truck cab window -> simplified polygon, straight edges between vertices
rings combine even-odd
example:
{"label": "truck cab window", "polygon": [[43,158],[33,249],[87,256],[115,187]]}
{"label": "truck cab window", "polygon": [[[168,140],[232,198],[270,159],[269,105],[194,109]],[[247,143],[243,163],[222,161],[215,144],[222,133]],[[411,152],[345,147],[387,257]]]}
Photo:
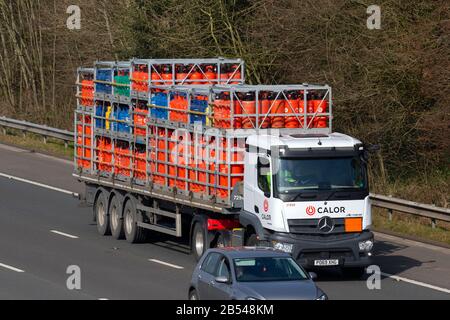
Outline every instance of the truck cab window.
{"label": "truck cab window", "polygon": [[258,177],[258,186],[261,191],[263,191],[266,196],[270,197],[271,193],[272,181],[272,176],[269,159],[262,157],[258,157],[257,171]]}

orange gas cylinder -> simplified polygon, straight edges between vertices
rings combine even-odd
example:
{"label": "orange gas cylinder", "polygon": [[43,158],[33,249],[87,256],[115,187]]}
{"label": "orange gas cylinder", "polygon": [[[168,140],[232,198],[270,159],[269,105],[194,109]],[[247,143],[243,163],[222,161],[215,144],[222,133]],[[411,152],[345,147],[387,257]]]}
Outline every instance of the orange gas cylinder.
{"label": "orange gas cylinder", "polygon": [[138,180],[145,181],[146,181],[146,154],[145,149],[136,149],[134,153],[134,162],[133,160],[134,166],[134,178]]}
{"label": "orange gas cylinder", "polygon": [[217,71],[216,71],[214,66],[210,65],[206,66],[204,70],[205,70],[205,79],[209,80],[208,84],[217,84]]}
{"label": "orange gas cylinder", "polygon": [[164,82],[161,80],[164,80],[161,72],[163,71],[157,66],[153,66],[151,70],[151,79],[152,85],[159,86],[164,85]]}
{"label": "orange gas cylinder", "polygon": [[[195,145],[196,145],[197,154],[193,153],[194,158],[192,164],[195,168],[196,165],[198,169],[198,177],[197,192],[202,194],[206,193],[207,187],[206,188],[207,182],[207,160],[205,156],[205,151],[206,139],[202,136],[199,140]],[[194,151],[195,153],[195,148]]]}
{"label": "orange gas cylinder", "polygon": [[125,142],[118,141],[116,144],[115,148],[114,157],[115,158],[114,165],[115,169],[114,171],[116,175],[120,175],[130,177],[131,175],[131,151],[130,151],[127,143]]}
{"label": "orange gas cylinder", "polygon": [[288,128],[299,128],[300,124],[298,119],[297,116],[299,112],[299,100],[298,96],[296,92],[289,92],[287,95],[288,100],[285,103],[285,112],[287,116],[286,115],[285,122],[285,127]]}
{"label": "orange gas cylinder", "polygon": [[314,108],[314,112],[318,112],[316,117],[317,119],[314,123],[314,127],[317,128],[327,128],[329,124],[328,123],[328,117],[322,116],[320,115],[328,112],[328,100],[326,100],[324,95],[317,95],[315,100],[313,100]]}
{"label": "orange gas cylinder", "polygon": [[228,78],[232,80],[231,83],[232,84],[240,84],[241,82],[242,74],[241,69],[239,65],[233,65],[230,70],[228,74]]}
{"label": "orange gas cylinder", "polygon": [[[186,98],[181,96],[182,95],[176,95],[172,101],[170,103],[170,107],[169,118],[171,121],[188,123],[188,113],[186,112],[188,108],[188,102]],[[182,111],[177,111],[177,110],[181,110]]]}
{"label": "orange gas cylinder", "polygon": [[221,127],[221,122],[223,117],[222,112],[223,99],[223,95],[221,93],[217,93],[214,95],[213,110],[213,115],[214,123],[214,127],[219,128]]}
{"label": "orange gas cylinder", "polygon": [[270,118],[268,112],[269,114],[270,106],[270,102],[268,98],[268,93],[263,91],[260,95],[259,100],[259,124],[258,124],[260,128],[265,129],[270,127]]}
{"label": "orange gas cylinder", "polygon": [[132,89],[133,91],[142,92],[148,92],[148,81],[149,79],[148,70],[147,66],[143,65],[138,65],[133,72],[132,77],[133,77],[132,82]]}
{"label": "orange gas cylinder", "polygon": [[255,119],[256,111],[256,107],[255,94],[253,93],[250,92],[246,93],[241,101],[242,105],[242,115],[246,116],[242,118],[242,127],[245,129],[250,129],[256,127],[256,122],[255,124],[256,118]]}
{"label": "orange gas cylinder", "polygon": [[168,171],[169,179],[168,181],[169,187],[175,187],[176,185],[177,172],[177,168],[175,164],[175,159],[172,155],[177,152],[177,143],[172,136],[174,132],[169,132],[169,140],[168,145],[169,149],[165,152],[167,152],[167,160],[170,164],[168,167]]}
{"label": "orange gas cylinder", "polygon": [[136,136],[141,136],[145,137],[146,135],[146,128],[145,128],[147,123],[148,109],[147,109],[143,106],[137,106],[134,111],[134,115],[135,133]]}
{"label": "orange gas cylinder", "polygon": [[82,159],[83,157],[83,149],[82,144],[83,146],[83,141],[82,137],[78,136],[77,141],[77,152],[76,150],[77,158],[77,164],[78,168],[80,168],[84,167],[84,160]]}
{"label": "orange gas cylinder", "polygon": [[274,116],[271,116],[271,127],[274,128],[284,128],[285,126],[285,118],[284,114],[285,110],[285,100],[282,99],[281,95],[279,95],[275,92],[271,92],[273,93],[269,94],[269,98],[271,106],[271,114]]}
{"label": "orange gas cylinder", "polygon": [[89,79],[89,80],[86,79],[81,81],[81,104],[84,106],[93,106],[94,102],[94,81]]}
{"label": "orange gas cylinder", "polygon": [[[90,121],[90,117],[86,116],[84,124],[84,135],[86,136],[90,136],[92,132],[91,122]],[[83,136],[83,124],[78,124],[77,127],[77,135],[79,136]]]}
{"label": "orange gas cylinder", "polygon": [[179,84],[184,84],[185,81],[188,80],[188,72],[187,67],[183,65],[180,65],[176,67],[176,82]]}
{"label": "orange gas cylinder", "polygon": [[175,147],[175,149],[171,152],[170,157],[170,162],[176,166],[176,180],[175,184],[177,188],[182,190],[186,189],[187,169],[186,169],[188,161],[185,156],[185,146],[181,140]]}
{"label": "orange gas cylinder", "polygon": [[173,85],[174,83],[173,78],[172,67],[169,65],[164,65],[162,68],[162,78],[164,81],[164,85]]}
{"label": "orange gas cylinder", "polygon": [[98,170],[100,171],[107,172],[111,172],[112,170],[112,149],[111,140],[107,138],[97,138],[97,152]]}
{"label": "orange gas cylinder", "polygon": [[226,93],[222,93],[223,98],[221,108],[221,122],[220,127],[223,128],[231,128],[231,99],[229,94],[228,92]]}
{"label": "orange gas cylinder", "polygon": [[203,84],[204,75],[203,74],[199,69],[197,66],[190,75],[189,78],[191,80],[190,84],[195,85],[199,85]]}
{"label": "orange gas cylinder", "polygon": [[[165,140],[163,140],[165,136],[165,130],[163,129],[159,129],[158,134],[158,140],[156,156],[157,163],[155,172],[154,179],[155,184],[161,185],[165,185],[165,180],[164,176],[166,173],[166,167],[165,163],[167,160],[167,156],[166,158],[167,153]],[[156,147],[156,141],[155,143],[155,149]]]}
{"label": "orange gas cylinder", "polygon": [[313,92],[311,92],[307,94],[307,113],[309,114],[307,120],[307,126],[308,128],[312,128],[314,127],[314,123],[316,120],[317,119],[313,118],[314,110],[314,103],[313,101],[315,97],[315,93]]}
{"label": "orange gas cylinder", "polygon": [[228,65],[221,64],[220,79],[220,84],[229,84],[229,71],[230,69]]}
{"label": "orange gas cylinder", "polygon": [[215,194],[216,196],[216,185],[215,187],[216,181],[216,151],[213,149],[209,151],[208,167],[210,172],[208,176],[209,184],[210,185],[209,190],[209,194],[214,196]]}
{"label": "orange gas cylinder", "polygon": [[233,128],[238,129],[242,128],[243,117],[239,117],[242,115],[242,108],[240,99],[235,95],[234,98],[234,120],[233,118],[234,123]]}

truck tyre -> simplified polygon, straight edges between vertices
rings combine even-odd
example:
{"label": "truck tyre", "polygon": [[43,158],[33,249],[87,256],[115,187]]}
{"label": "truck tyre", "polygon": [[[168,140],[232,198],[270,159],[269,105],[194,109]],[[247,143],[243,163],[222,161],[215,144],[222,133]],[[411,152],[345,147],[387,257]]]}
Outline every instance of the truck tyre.
{"label": "truck tyre", "polygon": [[124,238],[124,231],[123,220],[120,203],[117,197],[115,196],[114,196],[111,201],[109,208],[110,225],[111,229],[112,236],[116,239],[120,240]]}
{"label": "truck tyre", "polygon": [[207,249],[207,244],[205,234],[205,232],[202,226],[202,224],[197,222],[194,227],[193,230],[191,244],[192,242],[192,247],[191,249],[196,260],[197,261],[199,261],[202,256]]}
{"label": "truck tyre", "polygon": [[358,279],[362,278],[364,276],[366,272],[366,268],[364,267],[351,267],[347,268],[342,268],[342,272],[345,278]]}
{"label": "truck tyre", "polygon": [[97,224],[97,229],[99,234],[103,236],[106,236],[111,235],[110,224],[110,219],[109,215],[107,211],[107,201],[104,193],[100,192],[95,202],[94,208],[94,212]]}
{"label": "truck tyre", "polygon": [[126,240],[131,243],[140,243],[145,241],[146,235],[146,230],[141,227],[138,227],[137,224],[140,220],[138,217],[138,213],[132,200],[128,200],[125,205],[124,210],[123,217],[124,231]]}

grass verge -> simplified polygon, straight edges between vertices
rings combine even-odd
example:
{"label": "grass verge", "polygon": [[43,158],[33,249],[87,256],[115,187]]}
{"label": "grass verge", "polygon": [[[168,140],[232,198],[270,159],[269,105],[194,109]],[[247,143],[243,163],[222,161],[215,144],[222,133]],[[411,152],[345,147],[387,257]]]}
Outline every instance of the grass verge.
{"label": "grass verge", "polygon": [[55,139],[49,138],[47,139],[47,143],[44,143],[43,137],[41,136],[28,133],[24,137],[22,133],[15,130],[8,129],[6,135],[1,132],[0,135],[0,143],[11,145],[23,148],[27,150],[31,150],[37,152],[55,156],[67,159],[72,160],[74,148],[72,143],[69,143],[68,147],[66,148],[63,141]]}
{"label": "grass verge", "polygon": [[393,214],[392,220],[389,220],[387,211],[379,208],[375,208],[372,210],[373,218],[373,227],[380,232],[386,231],[420,240],[421,239],[433,242],[442,243],[450,246],[450,224],[448,223],[438,221],[436,228],[432,229],[430,219],[416,217],[406,214],[395,212]]}

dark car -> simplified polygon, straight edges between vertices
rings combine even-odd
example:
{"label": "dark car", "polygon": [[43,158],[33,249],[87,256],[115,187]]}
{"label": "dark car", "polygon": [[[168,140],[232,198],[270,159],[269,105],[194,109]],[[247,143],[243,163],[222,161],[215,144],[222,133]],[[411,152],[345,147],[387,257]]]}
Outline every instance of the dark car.
{"label": "dark car", "polygon": [[269,248],[253,247],[251,248],[232,248],[210,249],[201,258],[193,273],[189,293],[189,300],[328,300],[326,294],[316,286],[313,280],[315,274],[308,274],[289,254]]}

